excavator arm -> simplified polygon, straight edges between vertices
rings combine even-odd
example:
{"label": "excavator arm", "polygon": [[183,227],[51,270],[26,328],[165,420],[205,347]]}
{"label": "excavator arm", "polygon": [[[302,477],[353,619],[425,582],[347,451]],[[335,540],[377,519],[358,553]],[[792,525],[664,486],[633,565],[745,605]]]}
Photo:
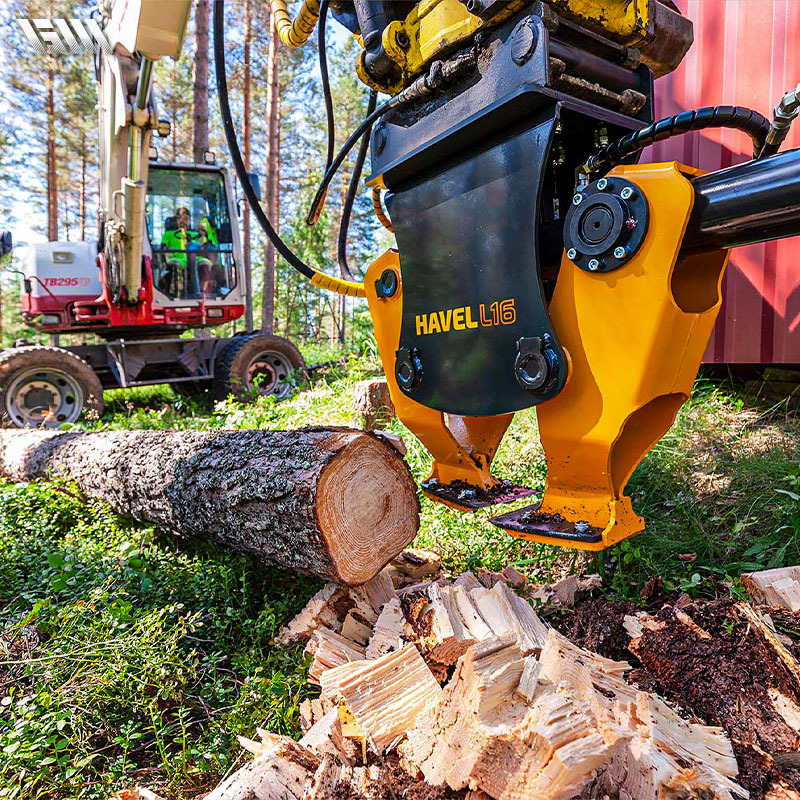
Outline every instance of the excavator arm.
{"label": "excavator arm", "polygon": [[155,3],[144,0],[111,0],[102,5],[105,33],[111,47],[110,53],[100,49],[97,54],[98,108],[100,135],[100,181],[102,246],[106,269],[106,281],[114,301],[134,305],[142,301],[142,259],[145,235],[145,208],[149,149],[153,130],[165,135],[169,130],[169,123],[159,122],[152,84],[154,62],[164,57],[178,58],[182,50],[192,0],[171,0],[165,3]]}

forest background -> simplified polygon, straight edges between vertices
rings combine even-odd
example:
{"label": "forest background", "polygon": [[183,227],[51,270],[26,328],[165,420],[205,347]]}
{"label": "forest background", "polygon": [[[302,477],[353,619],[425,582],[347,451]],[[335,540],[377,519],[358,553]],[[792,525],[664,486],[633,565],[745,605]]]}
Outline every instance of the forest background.
{"label": "forest background", "polygon": [[[11,230],[15,246],[36,241],[94,241],[98,233],[98,159],[97,96],[92,54],[42,55],[35,52],[16,20],[23,18],[89,18],[93,4],[88,0],[11,0],[0,6],[0,230]],[[226,58],[232,106],[241,148],[251,171],[259,174],[265,209],[278,222],[281,234],[302,258],[330,273],[339,274],[336,255],[339,221],[355,155],[351,155],[335,179],[318,225],[312,228],[305,224],[305,214],[324,170],[326,128],[316,34],[308,46],[293,51],[282,46],[274,33],[267,0],[227,0],[226,5]],[[359,349],[371,330],[365,301],[336,296],[313,287],[275,254],[242,198],[239,207],[244,246],[244,270],[252,276],[253,324],[242,318],[233,329],[257,328],[289,337],[301,345],[315,342],[341,350]],[[214,152],[217,165],[231,165],[217,105],[215,69],[210,48],[210,0],[195,0],[180,60],[162,59],[155,69],[155,89],[161,118],[170,120],[172,132],[167,139],[152,139],[160,161],[202,163],[204,150]],[[328,27],[328,59],[335,114],[336,141],[341,144],[365,114],[368,91],[355,75],[356,44],[348,32],[333,22]],[[356,277],[392,241],[373,215],[371,200],[362,182],[350,224],[349,264]],[[41,337],[23,325],[20,310],[20,281],[12,258],[0,263],[0,346]],[[230,325],[218,333],[231,335]]]}

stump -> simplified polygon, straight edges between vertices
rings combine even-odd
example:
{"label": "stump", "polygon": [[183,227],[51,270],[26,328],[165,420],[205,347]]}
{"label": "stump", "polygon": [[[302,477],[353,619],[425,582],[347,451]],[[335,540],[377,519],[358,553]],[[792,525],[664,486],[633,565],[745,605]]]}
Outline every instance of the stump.
{"label": "stump", "polygon": [[368,430],[384,427],[396,419],[396,413],[390,395],[388,385],[385,379],[367,380],[357,383],[354,389],[354,408],[361,418],[364,428]]}

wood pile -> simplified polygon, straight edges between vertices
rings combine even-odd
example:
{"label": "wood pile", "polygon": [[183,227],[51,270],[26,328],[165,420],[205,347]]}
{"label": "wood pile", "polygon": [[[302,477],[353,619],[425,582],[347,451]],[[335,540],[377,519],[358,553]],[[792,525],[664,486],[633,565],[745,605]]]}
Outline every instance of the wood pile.
{"label": "wood pile", "polygon": [[[400,555],[383,572],[356,590],[329,583],[285,629],[278,640],[285,645],[303,641],[312,661],[308,679],[320,685],[321,695],[300,707],[304,735],[299,742],[258,730],[259,740],[240,740],[256,757],[217,787],[205,800],[327,800],[467,797],[471,800],[569,800],[576,797],[633,800],[693,798],[733,800],[748,794],[737,782],[738,767],[731,743],[723,730],[686,720],[652,692],[641,690],[624,679],[630,665],[580,648],[542,620],[531,602],[534,597],[569,607],[578,592],[597,586],[597,579],[570,579],[548,587],[531,587],[518,572],[463,574],[453,582],[442,575],[435,555],[411,551]],[[644,630],[651,621],[637,620]]]}

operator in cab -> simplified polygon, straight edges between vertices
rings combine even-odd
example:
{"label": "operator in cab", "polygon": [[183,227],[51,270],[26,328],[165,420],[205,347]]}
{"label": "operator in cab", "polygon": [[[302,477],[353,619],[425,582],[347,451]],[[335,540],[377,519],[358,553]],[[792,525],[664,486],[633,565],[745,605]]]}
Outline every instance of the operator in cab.
{"label": "operator in cab", "polygon": [[163,234],[161,247],[168,251],[167,260],[167,269],[160,282],[162,284],[159,288],[174,296],[191,297],[200,295],[197,277],[195,259],[190,257],[191,251],[199,249],[201,245],[200,232],[191,230],[191,218],[189,210],[184,206],[179,206]]}

